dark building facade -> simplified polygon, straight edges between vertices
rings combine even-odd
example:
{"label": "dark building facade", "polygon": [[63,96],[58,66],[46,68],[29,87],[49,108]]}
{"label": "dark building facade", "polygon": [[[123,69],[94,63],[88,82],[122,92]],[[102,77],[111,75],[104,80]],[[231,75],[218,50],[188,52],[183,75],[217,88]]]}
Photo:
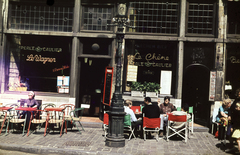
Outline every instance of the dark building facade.
{"label": "dark building facade", "polygon": [[[240,26],[239,22],[240,16],[238,9],[240,5],[239,1],[215,0],[208,1],[184,0],[154,0],[148,1],[130,1],[128,12],[129,25],[134,27],[126,27],[122,53],[123,64],[122,71],[122,91],[125,99],[131,99],[135,101],[143,101],[142,97],[133,97],[129,95],[132,82],[157,82],[161,87],[160,96],[162,102],[164,96],[170,96],[173,103],[177,106],[193,106],[197,122],[202,122],[206,125],[210,122],[213,109],[218,107],[219,103],[226,97],[234,98],[234,92],[240,86],[238,69],[240,64],[239,50]],[[73,103],[77,107],[90,105],[88,114],[93,115],[98,113],[102,98],[102,91],[104,82],[105,66],[115,67],[115,54],[117,46],[116,37],[116,27],[107,26],[112,23],[116,7],[114,1],[74,0],[60,0],[56,1],[42,0],[35,1],[27,0],[1,0],[1,27],[0,78],[1,102],[8,102],[12,99],[21,98],[21,92],[30,91],[35,91],[39,97],[44,102],[52,101],[58,105],[64,102]],[[62,83],[65,87],[60,88],[58,77],[62,78],[69,77]],[[55,98],[48,99],[49,95]]]}

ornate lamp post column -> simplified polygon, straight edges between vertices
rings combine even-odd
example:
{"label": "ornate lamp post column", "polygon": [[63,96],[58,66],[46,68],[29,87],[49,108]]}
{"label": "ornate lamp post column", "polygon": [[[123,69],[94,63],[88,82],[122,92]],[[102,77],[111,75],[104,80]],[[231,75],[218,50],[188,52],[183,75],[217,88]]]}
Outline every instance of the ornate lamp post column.
{"label": "ornate lamp post column", "polygon": [[116,65],[117,63],[116,70],[116,76],[115,91],[113,95],[110,111],[108,112],[109,116],[109,125],[108,136],[107,134],[105,145],[111,147],[124,147],[125,145],[125,139],[123,134],[124,124],[124,116],[125,114],[123,106],[123,101],[121,89],[121,71],[122,63],[121,65],[122,46],[124,35],[125,35],[123,31],[125,26],[128,21],[127,16],[127,3],[122,1],[117,4],[117,14],[115,18],[113,18],[113,20],[114,24],[109,25],[112,26],[118,26],[116,36],[118,47],[116,55]]}

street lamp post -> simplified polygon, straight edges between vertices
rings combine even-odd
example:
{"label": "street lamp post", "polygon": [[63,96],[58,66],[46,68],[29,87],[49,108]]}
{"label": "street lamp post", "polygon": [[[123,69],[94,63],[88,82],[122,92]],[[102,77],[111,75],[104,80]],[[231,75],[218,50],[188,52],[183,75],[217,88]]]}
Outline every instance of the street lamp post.
{"label": "street lamp post", "polygon": [[109,125],[108,136],[107,134],[105,145],[111,147],[124,147],[125,145],[125,139],[123,134],[124,124],[124,119],[125,111],[124,113],[123,103],[124,101],[122,97],[121,86],[121,73],[122,63],[121,65],[122,45],[125,33],[123,31],[125,26],[128,21],[127,14],[127,6],[126,2],[119,2],[117,5],[117,14],[113,20],[114,24],[109,25],[112,26],[117,26],[117,30],[116,37],[118,45],[117,51],[116,54],[116,74],[115,93],[114,91],[110,109],[108,113],[109,115]]}

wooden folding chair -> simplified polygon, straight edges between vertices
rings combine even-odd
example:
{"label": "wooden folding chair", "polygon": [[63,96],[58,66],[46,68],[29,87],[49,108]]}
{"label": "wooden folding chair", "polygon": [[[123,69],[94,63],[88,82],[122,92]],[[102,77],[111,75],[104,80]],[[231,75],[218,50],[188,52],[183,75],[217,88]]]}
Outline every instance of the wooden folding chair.
{"label": "wooden folding chair", "polygon": [[[177,115],[169,114],[168,117],[167,132],[167,136],[166,137],[168,142],[169,140],[169,138],[175,135],[178,135],[184,139],[185,139],[185,142],[187,142],[188,128],[187,115]],[[182,122],[183,124],[184,125],[176,126],[172,126],[172,122]],[[182,130],[186,132],[183,134]],[[170,134],[170,132],[171,131],[174,133]]]}

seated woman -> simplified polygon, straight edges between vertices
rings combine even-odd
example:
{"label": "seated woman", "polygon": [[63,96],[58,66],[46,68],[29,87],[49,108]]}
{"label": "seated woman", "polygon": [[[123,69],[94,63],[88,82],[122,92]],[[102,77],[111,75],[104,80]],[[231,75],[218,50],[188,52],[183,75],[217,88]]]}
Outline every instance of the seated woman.
{"label": "seated woman", "polygon": [[219,127],[218,139],[221,140],[225,139],[224,138],[225,132],[225,126],[229,125],[228,124],[228,111],[231,105],[231,100],[229,99],[225,99],[222,104],[222,106],[220,106],[219,111],[217,116],[216,121],[221,124]]}
{"label": "seated woman", "polygon": [[[28,99],[25,100],[24,103],[25,101],[24,105],[21,106],[33,107],[37,107],[35,108],[40,109],[40,104],[34,99],[35,97],[35,93],[32,91],[30,91],[28,95]],[[26,119],[26,126],[28,126],[30,120],[31,112],[29,111],[23,111],[21,115],[22,115],[23,119],[26,115],[27,118]],[[34,116],[35,116],[34,112],[33,115]],[[38,117],[37,115],[36,117]]]}

